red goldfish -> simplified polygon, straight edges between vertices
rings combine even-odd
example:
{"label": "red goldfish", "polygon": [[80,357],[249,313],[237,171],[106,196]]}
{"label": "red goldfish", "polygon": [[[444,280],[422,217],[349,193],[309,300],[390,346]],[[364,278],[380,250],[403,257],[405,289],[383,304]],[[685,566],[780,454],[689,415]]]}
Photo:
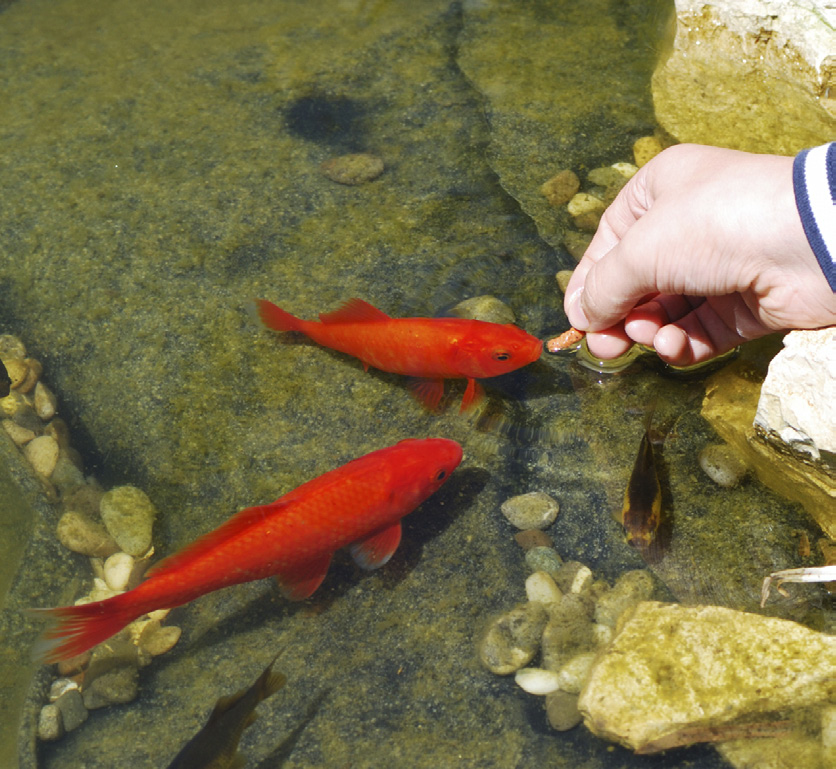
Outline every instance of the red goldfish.
{"label": "red goldfish", "polygon": [[508,373],[540,359],[543,342],[514,325],[455,318],[392,318],[363,300],[351,299],[335,312],[319,315],[319,322],[299,319],[266,300],[256,300],[257,313],[264,325],[275,330],[301,332],[319,344],[360,358],[366,371],[370,366],[384,371],[423,378],[413,389],[415,396],[433,411],[437,408],[443,394],[445,378],[467,378],[467,384],[460,410],[464,411],[483,399],[484,393],[476,379]]}
{"label": "red goldfish", "polygon": [[54,621],[34,650],[38,657],[48,663],[75,656],[115,634],[133,620],[155,609],[177,607],[209,592],[231,585],[275,575],[285,596],[298,601],[308,597],[321,585],[335,551],[348,545],[355,561],[364,569],[374,569],[388,562],[401,539],[401,519],[441,487],[462,459],[462,448],[454,441],[440,438],[409,439],[360,457],[307,482],[272,503],[244,509],[228,521],[153,567],[145,580],[135,588],[111,598],[83,605],[31,610]]}

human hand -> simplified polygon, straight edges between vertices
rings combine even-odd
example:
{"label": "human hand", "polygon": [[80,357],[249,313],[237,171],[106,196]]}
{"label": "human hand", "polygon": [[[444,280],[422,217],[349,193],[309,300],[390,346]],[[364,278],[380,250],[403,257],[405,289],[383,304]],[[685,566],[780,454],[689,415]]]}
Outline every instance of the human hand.
{"label": "human hand", "polygon": [[792,181],[793,157],[754,154],[698,145],[677,145],[662,152],[637,172],[605,212],[596,233],[567,286],[564,307],[571,325],[587,333],[587,343],[592,354],[605,360],[623,354],[635,342],[654,347],[661,358],[674,365],[685,366],[708,360],[744,342],[775,331],[797,328],[816,328],[836,323],[836,299],[807,240],[796,207]]}

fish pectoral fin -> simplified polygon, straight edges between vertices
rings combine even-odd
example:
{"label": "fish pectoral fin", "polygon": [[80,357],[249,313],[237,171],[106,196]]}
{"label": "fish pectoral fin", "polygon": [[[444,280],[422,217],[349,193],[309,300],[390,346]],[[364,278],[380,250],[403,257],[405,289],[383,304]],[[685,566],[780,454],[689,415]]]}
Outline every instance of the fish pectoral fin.
{"label": "fish pectoral fin", "polygon": [[322,583],[327,573],[333,555],[329,553],[292,570],[276,573],[276,579],[280,590],[284,596],[290,600],[303,600],[311,596]]}
{"label": "fish pectoral fin", "polygon": [[433,412],[437,411],[444,392],[444,379],[415,379],[408,382],[412,395],[424,405],[429,410]]}
{"label": "fish pectoral fin", "polygon": [[329,313],[320,313],[319,318],[323,324],[346,323],[375,322],[390,320],[390,316],[363,300],[356,298],[349,300],[336,310]]}
{"label": "fish pectoral fin", "polygon": [[460,409],[460,413],[467,411],[481,403],[485,396],[484,388],[473,378],[468,378],[468,383],[462,401]]}
{"label": "fish pectoral fin", "polygon": [[401,524],[398,522],[363,539],[352,543],[349,547],[350,552],[357,565],[366,570],[373,570],[385,564],[391,557],[399,545],[401,538]]}

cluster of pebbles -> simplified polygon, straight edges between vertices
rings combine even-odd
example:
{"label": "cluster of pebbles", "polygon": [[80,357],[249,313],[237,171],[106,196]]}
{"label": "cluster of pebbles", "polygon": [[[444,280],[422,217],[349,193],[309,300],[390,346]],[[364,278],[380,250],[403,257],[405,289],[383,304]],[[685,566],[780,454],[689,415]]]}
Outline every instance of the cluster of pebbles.
{"label": "cluster of pebbles", "polygon": [[[8,397],[0,398],[0,424],[42,481],[47,496],[62,512],[55,531],[58,539],[67,548],[90,558],[92,587],[75,605],[112,597],[138,584],[153,555],[152,528],[156,510],[145,492],[132,486],[121,486],[106,491],[91,477],[85,476],[80,455],[71,445],[68,426],[57,414],[57,399],[41,378],[44,366],[34,358],[28,357],[23,343],[13,335],[0,335],[0,356],[12,382]],[[159,610],[139,619],[96,648],[56,666],[57,677],[49,689],[49,700],[40,713],[38,734],[42,740],[55,740],[85,721],[89,710],[132,700],[137,696],[138,669],[172,648],[180,637],[180,628],[161,624],[169,610]]]}
{"label": "cluster of pebbles", "polygon": [[525,562],[530,572],[525,582],[526,600],[493,620],[481,638],[478,647],[479,658],[486,668],[497,675],[515,674],[516,683],[528,693],[544,698],[547,720],[554,729],[565,732],[581,722],[578,700],[598,651],[612,639],[618,619],[630,607],[653,596],[654,580],[648,570],[634,570],[625,573],[611,586],[578,561],[564,561],[556,551],[550,538],[543,530],[554,521],[559,509],[558,503],[544,492],[538,491],[509,499],[501,506],[504,516],[520,530],[515,538],[525,551]]}
{"label": "cluster of pebbles", "polygon": [[[586,174],[586,184],[582,187],[581,180],[573,169],[562,169],[539,187],[541,193],[553,208],[565,207],[571,218],[575,228],[564,232],[564,246],[578,262],[586,250],[605,210],[636,172],[663,149],[663,143],[653,135],[638,138],[633,146],[634,163],[622,162],[589,170]],[[567,270],[556,273],[558,284],[564,292],[572,271]]]}

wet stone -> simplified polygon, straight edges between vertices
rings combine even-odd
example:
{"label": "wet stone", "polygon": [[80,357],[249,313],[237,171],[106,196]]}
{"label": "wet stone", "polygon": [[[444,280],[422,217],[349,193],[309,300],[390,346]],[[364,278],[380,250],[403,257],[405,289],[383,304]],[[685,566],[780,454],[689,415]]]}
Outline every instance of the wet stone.
{"label": "wet stone", "polygon": [[46,741],[54,741],[60,739],[64,732],[61,717],[61,711],[55,703],[49,703],[42,708],[39,715],[37,732],[39,740]]}
{"label": "wet stone", "polygon": [[569,253],[576,261],[580,261],[587,249],[592,239],[592,234],[584,232],[567,231],[564,236],[564,245]]}
{"label": "wet stone", "polygon": [[502,675],[513,673],[528,664],[537,653],[541,634],[548,617],[548,613],[542,604],[530,602],[514,609],[501,616],[492,623],[479,646],[479,657],[484,666],[494,673]]}
{"label": "wet stone", "polygon": [[156,515],[156,510],[147,495],[138,488],[127,485],[114,488],[103,495],[100,504],[101,516],[107,530],[125,552],[135,556],[143,556],[151,546],[153,521]]}
{"label": "wet stone", "polygon": [[698,459],[701,468],[710,479],[720,486],[726,488],[734,487],[743,479],[747,472],[747,466],[730,446],[723,444],[710,444],[702,449],[699,454]]}
{"label": "wet stone", "polygon": [[160,627],[157,622],[156,626],[150,624],[150,632],[148,628],[140,635],[140,644],[143,650],[152,656],[158,656],[171,650],[177,643],[181,635],[181,628],[174,626],[170,626]]}
{"label": "wet stone", "polygon": [[78,684],[70,678],[59,678],[52,682],[49,691],[48,698],[50,702],[54,702],[62,695],[66,692],[73,689],[78,690],[79,688]]}
{"label": "wet stone", "polygon": [[510,523],[520,530],[533,529],[545,529],[555,521],[559,511],[559,503],[543,491],[534,491],[513,497],[505,501],[501,506],[502,513]]}
{"label": "wet stone", "polygon": [[525,586],[528,600],[545,604],[549,604],[558,601],[562,598],[562,594],[552,578],[546,571],[534,571],[526,580]]}
{"label": "wet stone", "polygon": [[559,690],[547,695],[545,703],[547,716],[549,723],[555,730],[566,731],[578,725],[582,719],[578,706],[578,695]]}
{"label": "wet stone", "polygon": [[26,458],[37,473],[47,478],[49,478],[55,468],[59,454],[59,448],[57,442],[50,436],[44,435],[36,438],[26,444],[23,451]]}
{"label": "wet stone", "polygon": [[652,136],[648,136],[637,139],[633,146],[633,152],[636,166],[640,168],[648,162],[662,151],[662,146],[658,139]]}
{"label": "wet stone", "polygon": [[35,432],[18,424],[10,419],[3,419],[2,424],[5,431],[16,445],[22,446],[33,440],[36,436]]}
{"label": "wet stone", "polygon": [[591,617],[592,607],[589,601],[577,595],[564,595],[560,602],[548,605],[549,619],[544,628],[541,641],[542,667],[558,672],[575,654],[594,649],[596,645]]}
{"label": "wet stone", "polygon": [[39,418],[45,421],[49,421],[55,415],[57,408],[57,401],[55,396],[48,387],[39,381],[35,386],[34,391],[34,407]]}
{"label": "wet stone", "polygon": [[589,592],[593,583],[593,576],[591,570],[586,565],[576,561],[567,561],[562,566],[558,572],[554,575],[557,586],[565,593],[583,594]]}
{"label": "wet stone", "polygon": [[559,572],[563,562],[558,553],[552,547],[538,546],[532,548],[525,553],[525,563],[532,572],[541,571],[548,573],[552,577]]}
{"label": "wet stone", "polygon": [[69,732],[75,729],[83,723],[88,718],[88,712],[84,705],[82,694],[78,688],[66,690],[55,702],[55,704],[61,712],[62,720],[65,731]]}
{"label": "wet stone", "polygon": [[119,550],[119,546],[102,525],[92,520],[87,516],[79,512],[68,511],[62,515],[57,525],[56,535],[61,544],[74,552],[89,556],[106,557]]}
{"label": "wet stone", "polygon": [[535,529],[529,529],[518,532],[515,536],[515,540],[523,549],[526,552],[536,547],[543,547],[552,548],[554,543],[551,537],[541,530]]}
{"label": "wet stone", "polygon": [[524,668],[516,672],[515,677],[515,681],[522,689],[528,693],[536,695],[545,695],[557,690],[559,687],[558,675],[552,671],[547,670],[540,668]]}
{"label": "wet stone", "polygon": [[559,685],[562,690],[574,694],[579,694],[588,679],[592,664],[596,656],[594,652],[585,652],[574,656],[565,663],[558,672]]}
{"label": "wet stone", "polygon": [[559,289],[565,294],[570,280],[573,274],[573,270],[561,270],[556,273],[556,279]]}
{"label": "wet stone", "polygon": [[577,193],[569,202],[567,209],[573,219],[575,226],[582,231],[592,233],[596,231],[602,215],[606,207],[603,200],[587,193]]}
{"label": "wet stone", "polygon": [[131,702],[136,698],[138,691],[138,670],[133,667],[119,667],[109,671],[94,679],[85,689],[83,693],[83,701],[88,711],[110,705]]}
{"label": "wet stone", "polygon": [[504,324],[515,323],[516,319],[513,310],[506,304],[496,297],[489,295],[476,296],[463,300],[450,309],[450,314],[457,317]]}
{"label": "wet stone", "polygon": [[571,169],[564,169],[543,184],[540,189],[541,194],[546,198],[551,206],[555,207],[559,207],[567,203],[578,191],[580,187],[580,182],[576,174]]}
{"label": "wet stone", "polygon": [[621,575],[611,590],[603,594],[598,598],[595,609],[595,619],[597,623],[615,628],[619,617],[628,609],[642,601],[649,599],[653,595],[654,586],[652,576],[645,570],[632,570]]}
{"label": "wet stone", "polygon": [[332,158],[325,161],[320,165],[320,170],[328,179],[341,184],[353,186],[365,183],[374,180],[384,172],[384,163],[382,159],[369,153],[354,153]]}

